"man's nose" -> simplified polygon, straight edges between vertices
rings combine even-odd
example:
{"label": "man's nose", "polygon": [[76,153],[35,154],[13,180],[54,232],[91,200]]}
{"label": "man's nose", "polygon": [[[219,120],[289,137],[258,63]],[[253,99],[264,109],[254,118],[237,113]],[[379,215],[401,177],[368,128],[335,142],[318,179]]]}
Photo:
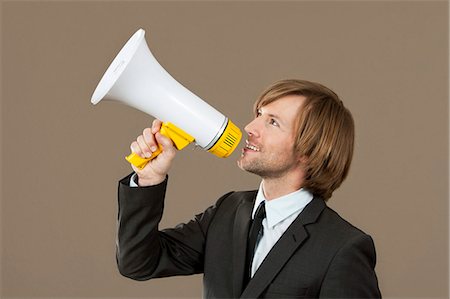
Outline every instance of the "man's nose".
{"label": "man's nose", "polygon": [[247,133],[249,136],[253,136],[257,137],[259,136],[259,132],[257,126],[257,118],[254,119],[254,120],[247,124],[244,128],[244,129]]}

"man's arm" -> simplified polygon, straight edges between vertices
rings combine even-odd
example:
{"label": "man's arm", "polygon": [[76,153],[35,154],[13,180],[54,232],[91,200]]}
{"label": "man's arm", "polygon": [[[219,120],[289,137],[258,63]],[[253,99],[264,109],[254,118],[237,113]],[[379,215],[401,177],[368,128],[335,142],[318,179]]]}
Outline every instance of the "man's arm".
{"label": "man's arm", "polygon": [[140,136],[130,146],[132,151],[142,157],[150,157],[158,147],[162,147],[162,152],[142,169],[131,165],[137,176],[137,184],[140,188],[130,187],[130,179],[131,175],[120,181],[118,193],[119,201],[117,244],[117,262],[120,273],[128,277],[138,280],[143,280],[155,277],[183,274],[192,274],[202,271],[202,250],[204,242],[203,228],[195,219],[187,224],[178,240],[174,240],[171,231],[159,232],[158,227],[163,213],[164,199],[167,183],[167,175],[176,154],[176,150],[171,140],[160,134],[161,122],[155,118],[151,128],[146,128]]}
{"label": "man's arm", "polygon": [[359,235],[346,243],[337,253],[330,265],[321,287],[320,298],[381,298],[381,294],[378,285],[378,281],[374,270],[376,262],[376,256],[374,244],[370,235]]}
{"label": "man's arm", "polygon": [[160,254],[158,231],[158,224],[161,219],[163,210],[166,181],[157,185],[140,188],[135,188],[129,187],[129,182],[131,175],[119,181],[118,200],[118,220],[116,250],[116,256],[119,272],[124,276],[138,280],[142,280],[149,279],[156,267]]}
{"label": "man's arm", "polygon": [[116,256],[119,270],[122,275],[137,280],[146,280],[152,278],[179,275],[188,275],[203,272],[204,253],[206,233],[218,207],[222,201],[228,194],[224,196],[214,205],[185,224],[181,224],[172,229],[159,231],[158,226],[163,213],[164,199],[167,183],[167,178],[160,184],[146,187],[134,188],[129,186],[130,175],[119,182],[119,212],[118,219],[117,250]]}

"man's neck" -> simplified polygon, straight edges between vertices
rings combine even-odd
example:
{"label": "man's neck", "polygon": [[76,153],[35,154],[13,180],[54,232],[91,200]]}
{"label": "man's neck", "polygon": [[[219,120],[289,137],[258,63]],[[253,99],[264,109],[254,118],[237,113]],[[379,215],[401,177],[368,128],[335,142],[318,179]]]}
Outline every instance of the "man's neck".
{"label": "man's neck", "polygon": [[292,178],[282,177],[280,178],[263,178],[262,182],[264,194],[266,200],[270,200],[275,199],[298,190],[302,187],[303,183],[303,179],[299,178]]}

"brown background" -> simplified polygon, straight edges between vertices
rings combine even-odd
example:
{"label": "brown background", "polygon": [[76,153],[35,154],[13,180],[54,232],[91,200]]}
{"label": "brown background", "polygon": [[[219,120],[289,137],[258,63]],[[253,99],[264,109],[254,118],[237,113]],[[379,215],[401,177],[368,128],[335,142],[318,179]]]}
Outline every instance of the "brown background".
{"label": "brown background", "polygon": [[[131,170],[123,158],[128,153],[130,142],[152,121],[150,116],[117,103],[106,102],[94,107],[90,103],[91,94],[104,71],[124,42],[140,27],[147,30],[146,38],[155,56],[175,78],[232,119],[242,128],[250,120],[253,101],[268,84],[283,78],[301,78],[321,82],[335,90],[353,113],[357,128],[356,150],[350,176],[329,204],[347,219],[373,236],[378,254],[377,273],[385,298],[448,298],[448,290],[448,10],[448,1],[383,1],[225,2],[29,1],[3,1],[1,6],[2,32],[2,140],[1,265],[2,297],[105,297],[201,297],[201,275],[137,282],[121,277],[115,267],[116,189],[118,180]],[[180,152],[172,171],[162,227],[174,225],[203,210],[228,190],[256,189],[260,179],[237,169],[236,162],[240,149],[227,159],[219,159],[197,148],[191,147]]]}

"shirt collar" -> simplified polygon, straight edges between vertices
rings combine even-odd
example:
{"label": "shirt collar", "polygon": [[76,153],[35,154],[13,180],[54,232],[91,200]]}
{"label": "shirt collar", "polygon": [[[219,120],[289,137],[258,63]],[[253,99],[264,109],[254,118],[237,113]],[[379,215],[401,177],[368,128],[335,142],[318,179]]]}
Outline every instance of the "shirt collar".
{"label": "shirt collar", "polygon": [[261,182],[256,198],[253,209],[252,215],[252,219],[254,219],[257,208],[262,201],[265,201],[265,206],[267,223],[269,228],[273,228],[273,227],[287,218],[293,214],[304,209],[305,206],[313,199],[313,195],[308,191],[302,188],[298,190],[283,196],[267,201],[264,195],[263,187],[263,183]]}

